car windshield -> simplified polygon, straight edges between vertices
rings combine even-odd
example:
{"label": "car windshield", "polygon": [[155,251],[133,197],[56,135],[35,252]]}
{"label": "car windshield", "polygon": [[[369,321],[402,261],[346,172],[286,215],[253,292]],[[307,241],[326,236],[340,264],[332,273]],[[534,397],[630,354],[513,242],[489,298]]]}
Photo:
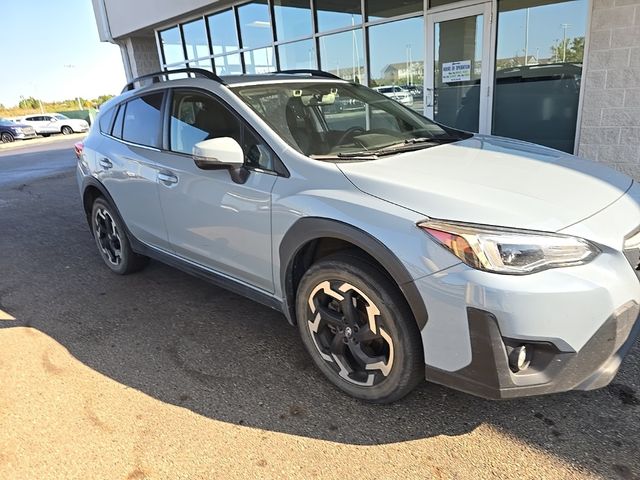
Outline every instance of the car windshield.
{"label": "car windshield", "polygon": [[342,82],[318,81],[300,81],[236,86],[231,89],[246,103],[290,145],[301,153],[311,157],[326,160],[369,160],[382,156],[468,138],[469,134],[442,126],[401,105],[388,97],[363,86]]}
{"label": "car windshield", "polygon": [[67,119],[69,118],[64,115],[60,114],[55,114],[54,117],[61,120]]}
{"label": "car windshield", "polygon": [[1,125],[5,126],[16,125],[8,119],[2,118],[0,118],[0,125]]}

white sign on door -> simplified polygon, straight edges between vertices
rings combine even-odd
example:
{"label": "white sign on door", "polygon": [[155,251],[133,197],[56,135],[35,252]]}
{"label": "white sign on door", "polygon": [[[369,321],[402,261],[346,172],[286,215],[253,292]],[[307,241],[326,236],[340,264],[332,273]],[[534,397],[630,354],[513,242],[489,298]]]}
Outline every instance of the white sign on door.
{"label": "white sign on door", "polygon": [[464,81],[469,81],[471,78],[471,60],[465,60],[461,61],[442,63],[442,82],[446,83]]}

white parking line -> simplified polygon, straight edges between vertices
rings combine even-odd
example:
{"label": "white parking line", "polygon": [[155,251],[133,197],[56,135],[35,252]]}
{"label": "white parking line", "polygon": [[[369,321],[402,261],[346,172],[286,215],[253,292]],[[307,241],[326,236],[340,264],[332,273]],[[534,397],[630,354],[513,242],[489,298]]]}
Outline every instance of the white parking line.
{"label": "white parking line", "polygon": [[10,321],[15,320],[15,318],[2,310],[0,310],[0,321],[4,320],[6,321]]}

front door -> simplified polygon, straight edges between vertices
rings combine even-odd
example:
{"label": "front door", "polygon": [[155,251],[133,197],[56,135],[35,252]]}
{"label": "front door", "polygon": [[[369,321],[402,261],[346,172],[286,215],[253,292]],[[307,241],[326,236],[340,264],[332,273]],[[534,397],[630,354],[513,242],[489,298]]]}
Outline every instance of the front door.
{"label": "front door", "polygon": [[[271,254],[271,192],[277,178],[276,174],[269,170],[273,153],[248,126],[217,99],[203,92],[177,89],[173,91],[169,116],[169,151],[161,153],[158,189],[171,248],[178,256],[266,291],[273,292],[274,287]],[[232,137],[242,145],[250,172],[244,184],[235,182],[227,169],[203,170],[196,166],[191,155],[194,143],[217,137]]]}
{"label": "front door", "polygon": [[427,59],[425,67],[426,87],[426,116],[442,124],[463,130],[478,133],[490,133],[489,116],[488,116],[490,88],[489,76],[490,72],[490,23],[491,3],[475,5],[427,14]]}

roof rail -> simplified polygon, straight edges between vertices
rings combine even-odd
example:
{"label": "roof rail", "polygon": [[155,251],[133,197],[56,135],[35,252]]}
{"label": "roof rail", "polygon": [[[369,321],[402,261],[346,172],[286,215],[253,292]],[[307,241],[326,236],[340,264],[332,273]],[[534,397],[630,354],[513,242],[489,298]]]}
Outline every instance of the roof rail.
{"label": "roof rail", "polygon": [[274,74],[307,74],[312,76],[343,80],[343,79],[331,73],[325,71],[313,69],[290,69],[288,70],[282,70],[271,72]]}
{"label": "roof rail", "polygon": [[152,79],[152,83],[157,83],[164,80],[165,81],[169,80],[169,75],[180,73],[184,73],[191,74],[195,77],[201,77],[210,79],[222,84],[223,82],[221,78],[215,74],[207,70],[200,68],[182,68],[178,69],[157,72],[144,75],[134,78],[133,80],[126,84],[121,93],[135,89],[135,83],[147,79]]}

